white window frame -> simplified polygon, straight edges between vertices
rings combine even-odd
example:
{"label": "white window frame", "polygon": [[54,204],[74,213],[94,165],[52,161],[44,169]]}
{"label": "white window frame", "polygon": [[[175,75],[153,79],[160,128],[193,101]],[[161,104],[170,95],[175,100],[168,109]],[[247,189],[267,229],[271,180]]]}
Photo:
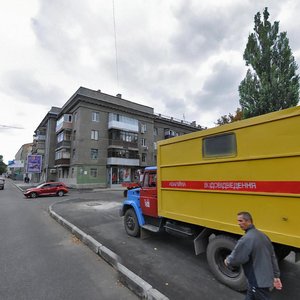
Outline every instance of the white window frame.
{"label": "white window frame", "polygon": [[91,130],[91,139],[94,140],[99,140],[99,131],[97,130]]}
{"label": "white window frame", "polygon": [[100,113],[95,111],[93,111],[92,114],[92,121],[95,122],[100,122]]}

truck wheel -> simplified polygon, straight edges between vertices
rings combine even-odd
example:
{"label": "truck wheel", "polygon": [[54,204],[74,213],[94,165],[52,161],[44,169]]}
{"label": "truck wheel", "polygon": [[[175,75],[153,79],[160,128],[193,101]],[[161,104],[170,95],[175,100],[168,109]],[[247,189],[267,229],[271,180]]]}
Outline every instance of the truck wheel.
{"label": "truck wheel", "polygon": [[237,291],[245,291],[247,288],[247,280],[244,274],[242,267],[229,268],[225,265],[224,261],[226,257],[230,254],[234,247],[237,241],[235,238],[228,236],[223,235],[219,235],[212,239],[209,243],[207,249],[207,260],[209,265],[212,272],[218,280],[233,289]]}
{"label": "truck wheel", "polygon": [[282,245],[277,244],[275,245],[274,246],[274,250],[278,261],[281,261],[285,259],[285,257],[289,255],[291,250],[287,247]]}
{"label": "truck wheel", "polygon": [[138,237],[140,234],[140,227],[138,223],[137,217],[133,208],[129,208],[125,213],[124,220],[124,226],[126,231],[128,235],[135,237]]}

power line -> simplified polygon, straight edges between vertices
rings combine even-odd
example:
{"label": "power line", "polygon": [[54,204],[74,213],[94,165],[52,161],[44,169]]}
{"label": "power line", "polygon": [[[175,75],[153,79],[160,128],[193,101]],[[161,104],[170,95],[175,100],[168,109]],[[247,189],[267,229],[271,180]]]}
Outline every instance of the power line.
{"label": "power line", "polygon": [[13,126],[0,124],[0,128],[7,129],[11,128],[14,129],[25,129],[23,127]]}
{"label": "power line", "polygon": [[114,31],[115,47],[115,52],[116,68],[117,85],[118,89],[119,87],[119,78],[118,63],[118,59],[117,42],[116,26],[115,17],[115,7],[114,0],[112,0],[113,10],[113,15]]}

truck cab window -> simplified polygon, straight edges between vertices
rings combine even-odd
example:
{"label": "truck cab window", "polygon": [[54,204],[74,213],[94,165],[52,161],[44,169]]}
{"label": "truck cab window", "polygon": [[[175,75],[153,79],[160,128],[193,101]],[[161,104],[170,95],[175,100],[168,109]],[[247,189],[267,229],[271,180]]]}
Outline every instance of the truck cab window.
{"label": "truck cab window", "polygon": [[156,187],[156,173],[151,173],[147,172],[144,174],[144,178],[143,187]]}

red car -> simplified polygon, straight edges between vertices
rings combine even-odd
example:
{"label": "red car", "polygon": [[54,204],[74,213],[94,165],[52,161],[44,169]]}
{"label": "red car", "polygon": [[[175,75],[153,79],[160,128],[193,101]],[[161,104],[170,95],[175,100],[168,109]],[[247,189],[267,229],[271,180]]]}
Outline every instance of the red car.
{"label": "red car", "polygon": [[29,198],[29,197],[34,198],[41,196],[56,195],[60,197],[67,193],[68,193],[68,189],[64,183],[60,182],[46,182],[48,183],[44,183],[36,187],[27,189],[24,193],[25,196]]}

